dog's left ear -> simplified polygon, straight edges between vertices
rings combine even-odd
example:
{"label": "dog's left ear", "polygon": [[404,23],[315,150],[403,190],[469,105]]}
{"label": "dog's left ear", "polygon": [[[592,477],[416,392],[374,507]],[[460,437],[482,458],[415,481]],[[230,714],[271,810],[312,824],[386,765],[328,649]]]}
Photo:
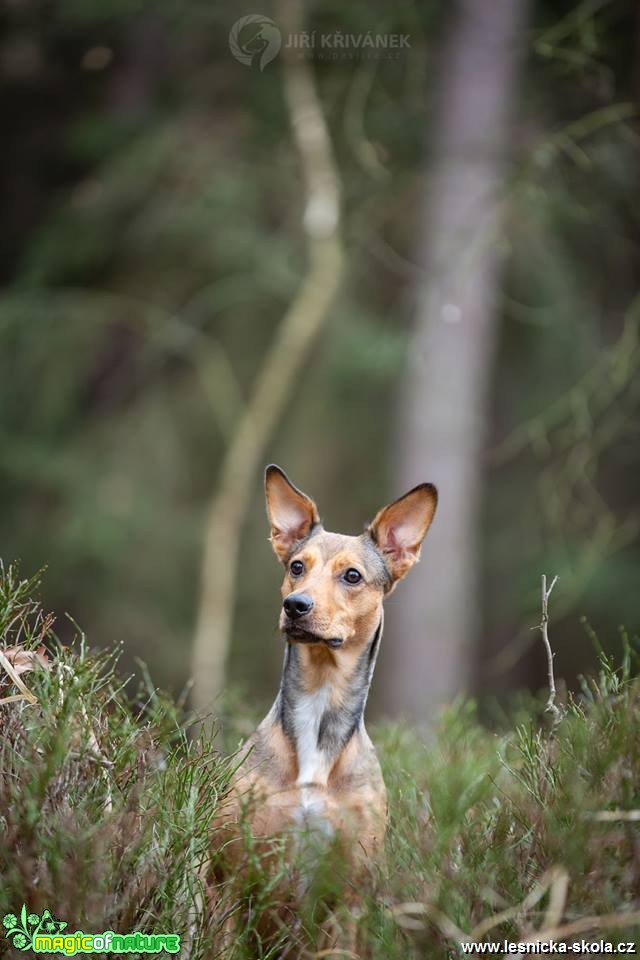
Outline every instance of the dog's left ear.
{"label": "dog's left ear", "polygon": [[266,468],[265,477],[265,488],[267,512],[271,527],[271,541],[274,551],[280,560],[285,564],[297,542],[308,536],[314,526],[321,522],[315,502],[291,483],[285,473],[274,463]]}
{"label": "dog's left ear", "polygon": [[406,575],[419,557],[422,542],[431,524],[437,504],[437,490],[433,484],[425,483],[416,487],[402,497],[381,509],[367,529],[378,550],[383,554],[393,581],[396,582]]}

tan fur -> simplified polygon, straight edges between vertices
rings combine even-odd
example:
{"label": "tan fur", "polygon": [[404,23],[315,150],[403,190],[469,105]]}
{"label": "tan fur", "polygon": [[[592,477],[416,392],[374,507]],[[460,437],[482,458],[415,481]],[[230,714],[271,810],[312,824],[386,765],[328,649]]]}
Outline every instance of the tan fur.
{"label": "tan fur", "polygon": [[[419,557],[420,545],[433,516],[436,500],[435,489],[425,484],[381,510],[362,536],[347,536],[322,530],[315,502],[292,485],[278,467],[267,469],[266,494],[273,549],[286,568],[281,591],[283,599],[302,593],[314,606],[302,619],[310,637],[299,640],[284,608],[280,617],[280,629],[295,650],[295,697],[292,716],[297,723],[295,709],[307,710],[305,696],[313,709],[318,697],[323,709],[336,712],[353,709],[353,696],[365,682],[363,708],[382,629],[382,600]],[[266,868],[275,837],[286,837],[289,844],[309,811],[343,845],[352,881],[363,877],[383,846],[387,814],[386,790],[375,751],[360,718],[337,753],[320,765],[313,780],[300,783],[299,739],[286,729],[281,699],[287,675],[285,666],[281,691],[275,705],[246,744],[229,793],[216,820],[212,840],[213,849],[224,849],[224,873],[228,876],[242,871],[246,853],[241,837],[241,822],[247,818],[256,849],[265,857]],[[350,568],[359,572],[363,580],[353,585],[344,579]],[[290,566],[300,560],[304,572],[295,576]]]}

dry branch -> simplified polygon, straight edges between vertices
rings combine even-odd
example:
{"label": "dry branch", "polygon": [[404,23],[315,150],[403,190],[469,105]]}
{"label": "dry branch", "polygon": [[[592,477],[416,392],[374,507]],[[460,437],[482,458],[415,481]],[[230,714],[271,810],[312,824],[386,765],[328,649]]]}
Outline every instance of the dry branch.
{"label": "dry branch", "polygon": [[604,915],[599,915],[583,917],[554,928],[543,928],[520,942],[522,944],[526,944],[541,940],[562,940],[594,930],[621,929],[637,926],[640,922],[640,911],[629,911]]}
{"label": "dry branch", "polygon": [[21,693],[0,698],[0,704],[4,704],[24,700],[31,704],[38,703],[37,697],[30,691],[21,678],[20,674],[36,669],[38,665],[46,669],[50,669],[49,662],[42,646],[38,650],[26,651],[22,645],[17,645],[0,649],[0,665]]}
{"label": "dry branch", "polygon": [[[339,182],[326,123],[314,84],[311,68],[304,60],[285,60],[283,72],[285,98],[305,184],[303,225],[308,261],[307,273],[297,294],[281,321],[256,379],[254,390],[222,462],[217,489],[212,498],[207,521],[201,577],[201,590],[193,654],[193,705],[200,715],[210,711],[223,683],[231,630],[239,544],[243,521],[269,439],[285,408],[286,401],[330,309],[341,279],[343,254],[339,233],[340,217]],[[294,33],[302,27],[300,3],[287,1],[279,6],[278,19],[285,33]]]}
{"label": "dry branch", "polygon": [[557,725],[562,720],[562,714],[556,703],[556,690],[553,663],[554,656],[551,647],[548,635],[548,625],[549,621],[548,610],[548,604],[549,598],[558,579],[556,574],[547,590],[546,574],[543,574],[541,580],[541,594],[542,616],[539,627],[547,655],[548,675],[549,696],[544,710],[552,715],[553,726]]}

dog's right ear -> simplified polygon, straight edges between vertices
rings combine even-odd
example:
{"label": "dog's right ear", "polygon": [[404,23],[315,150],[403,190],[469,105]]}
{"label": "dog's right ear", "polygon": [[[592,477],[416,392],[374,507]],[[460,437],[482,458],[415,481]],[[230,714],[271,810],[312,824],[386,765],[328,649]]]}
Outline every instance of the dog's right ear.
{"label": "dog's right ear", "polygon": [[317,508],[313,500],[294,486],[278,466],[271,464],[265,470],[265,488],[267,512],[271,528],[271,541],[274,551],[280,560],[285,564],[297,543],[308,536],[314,526],[321,523]]}

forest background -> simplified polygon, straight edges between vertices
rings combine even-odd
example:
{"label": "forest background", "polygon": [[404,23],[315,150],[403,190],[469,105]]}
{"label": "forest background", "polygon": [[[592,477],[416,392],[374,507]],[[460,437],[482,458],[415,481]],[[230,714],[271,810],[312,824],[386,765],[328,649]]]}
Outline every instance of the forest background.
{"label": "forest background", "polygon": [[[196,668],[199,706],[211,706],[222,689],[238,686],[255,704],[268,701],[278,680],[282,651],[276,628],[280,571],[270,551],[261,487],[263,464],[274,459],[318,502],[329,529],[356,533],[381,505],[424,479],[438,484],[441,505],[418,568],[393,596],[372,704],[373,712],[423,719],[460,693],[472,692],[489,706],[519,688],[540,689],[547,666],[533,627],[539,620],[541,573],[560,576],[551,602],[556,673],[571,685],[596,662],[591,631],[609,652],[619,651],[618,624],[637,631],[640,620],[638,482],[640,210],[640,22],[635,4],[625,0],[381,3],[312,2],[304,10],[168,0],[4,0],[0,12],[2,234],[0,246],[0,554],[28,576],[47,564],[42,591],[62,640],[71,640],[81,623],[97,648],[122,643],[125,670],[146,662],[155,683],[178,693]],[[291,361],[291,338],[278,339],[328,241],[335,256],[310,340]],[[282,396],[271,422],[247,433],[267,362],[283,373]],[[326,138],[306,155],[295,134],[307,94]],[[336,221],[316,234],[308,216],[315,183],[330,189]],[[213,573],[228,574],[231,593],[207,599]],[[396,46],[364,46],[366,37],[407,37]],[[194,638],[216,655],[193,656]],[[243,423],[249,444],[237,453]],[[206,553],[214,533],[221,553]]]}

